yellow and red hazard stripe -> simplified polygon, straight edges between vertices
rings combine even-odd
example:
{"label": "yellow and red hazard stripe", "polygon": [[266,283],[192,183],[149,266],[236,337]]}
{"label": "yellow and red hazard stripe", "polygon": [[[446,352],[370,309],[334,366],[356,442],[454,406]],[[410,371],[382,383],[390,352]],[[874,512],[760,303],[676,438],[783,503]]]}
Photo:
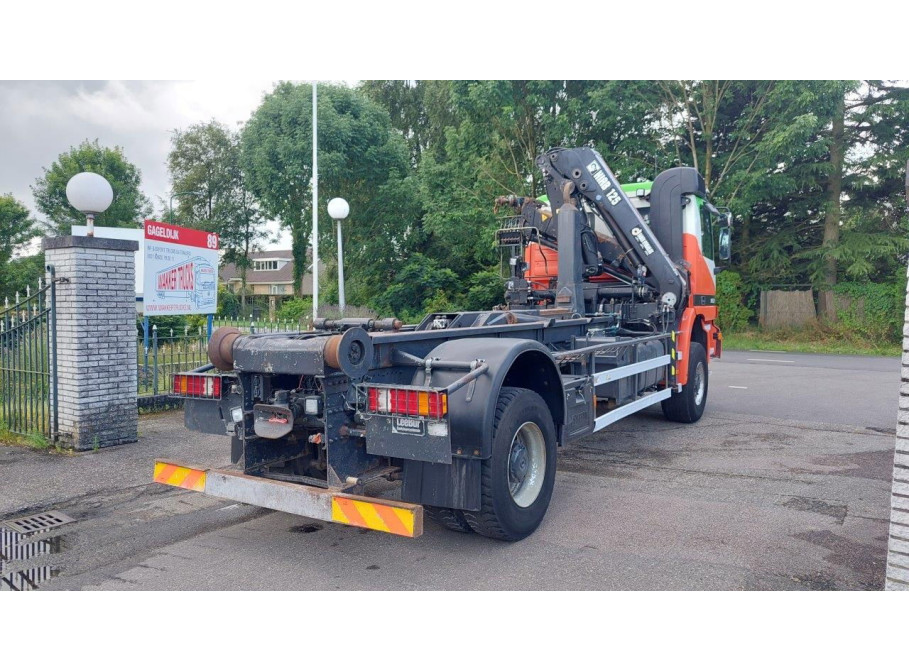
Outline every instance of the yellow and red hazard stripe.
{"label": "yellow and red hazard stripe", "polygon": [[332,521],[359,527],[381,531],[403,536],[412,537],[422,534],[421,523],[414,507],[399,507],[371,502],[350,497],[340,496],[333,496],[332,501]]}
{"label": "yellow and red hazard stripe", "polygon": [[230,471],[192,467],[157,460],[154,469],[154,481],[161,484],[188,489],[214,496],[309,517],[414,538],[423,534],[423,506],[405,502],[332,492],[325,489],[277,481]]}
{"label": "yellow and red hazard stripe", "polygon": [[154,472],[154,481],[158,483],[192,490],[200,492],[205,492],[206,475],[206,471],[177,465],[164,462],[156,462]]}

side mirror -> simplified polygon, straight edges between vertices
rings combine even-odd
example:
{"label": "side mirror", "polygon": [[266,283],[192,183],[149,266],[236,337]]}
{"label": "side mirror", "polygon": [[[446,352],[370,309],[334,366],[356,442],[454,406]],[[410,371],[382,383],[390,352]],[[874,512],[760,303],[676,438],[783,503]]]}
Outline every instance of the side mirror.
{"label": "side mirror", "polygon": [[[731,229],[728,224],[720,228],[718,238],[718,256],[721,261],[730,261],[731,257]],[[730,213],[727,217],[727,222],[732,219]]]}

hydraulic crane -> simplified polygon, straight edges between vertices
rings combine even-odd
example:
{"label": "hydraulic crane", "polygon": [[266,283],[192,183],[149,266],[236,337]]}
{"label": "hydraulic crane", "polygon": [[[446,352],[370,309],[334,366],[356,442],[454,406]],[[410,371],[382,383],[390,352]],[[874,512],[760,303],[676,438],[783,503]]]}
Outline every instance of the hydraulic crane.
{"label": "hydraulic crane", "polygon": [[[210,366],[174,377],[174,395],[185,399],[186,425],[193,430],[231,435],[233,469],[201,469],[164,461],[155,464],[156,481],[310,517],[412,536],[421,534],[424,511],[448,529],[516,541],[536,530],[547,510],[555,480],[556,448],[659,402],[669,420],[697,422],[706,407],[708,360],[721,354],[714,283],[715,259],[728,258],[729,219],[707,202],[703,179],[691,168],[672,168],[628,195],[595,149],[555,149],[538,158],[549,200],[511,196],[499,200],[515,208],[517,216],[499,232],[499,243],[511,251],[505,306],[482,312],[433,312],[411,326],[394,319],[319,320],[311,332],[248,334],[229,328],[217,329],[209,344]],[[558,272],[538,271],[534,254],[552,260]]]}

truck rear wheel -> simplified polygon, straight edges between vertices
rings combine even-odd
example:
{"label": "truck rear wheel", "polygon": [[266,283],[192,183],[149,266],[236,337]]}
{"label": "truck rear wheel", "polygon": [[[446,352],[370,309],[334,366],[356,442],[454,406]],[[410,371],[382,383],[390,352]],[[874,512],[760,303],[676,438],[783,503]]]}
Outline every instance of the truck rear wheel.
{"label": "truck rear wheel", "polygon": [[473,530],[465,518],[463,511],[455,509],[449,508],[430,506],[424,506],[424,511],[429,518],[438,524],[450,530],[463,533],[473,533]]}
{"label": "truck rear wheel", "polygon": [[671,397],[662,402],[662,408],[665,416],[668,420],[684,423],[694,423],[700,419],[706,406],[708,386],[708,367],[706,353],[703,346],[697,342],[691,342],[689,347],[688,366],[688,381],[681,392],[673,393]]}
{"label": "truck rear wheel", "polygon": [[481,511],[463,511],[463,515],[474,531],[481,535],[502,540],[517,541],[529,535],[538,527],[546,513],[552,494],[556,469],[556,431],[548,406],[536,392],[521,388],[503,387],[499,395],[495,413],[492,455],[481,464]]}

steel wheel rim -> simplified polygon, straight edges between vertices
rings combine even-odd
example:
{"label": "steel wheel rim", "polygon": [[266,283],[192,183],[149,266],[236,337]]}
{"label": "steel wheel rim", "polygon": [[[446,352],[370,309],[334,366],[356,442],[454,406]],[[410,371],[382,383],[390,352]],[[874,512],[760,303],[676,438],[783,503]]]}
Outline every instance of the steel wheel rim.
{"label": "steel wheel rim", "polygon": [[695,405],[699,406],[702,402],[705,394],[705,379],[703,365],[700,361],[696,366],[695,375],[695,398],[694,396]]}
{"label": "steel wheel rim", "polygon": [[542,490],[546,471],[545,440],[542,431],[535,422],[526,422],[518,428],[513,437],[506,464],[509,490],[511,497],[519,507],[526,508],[534,503]]}

